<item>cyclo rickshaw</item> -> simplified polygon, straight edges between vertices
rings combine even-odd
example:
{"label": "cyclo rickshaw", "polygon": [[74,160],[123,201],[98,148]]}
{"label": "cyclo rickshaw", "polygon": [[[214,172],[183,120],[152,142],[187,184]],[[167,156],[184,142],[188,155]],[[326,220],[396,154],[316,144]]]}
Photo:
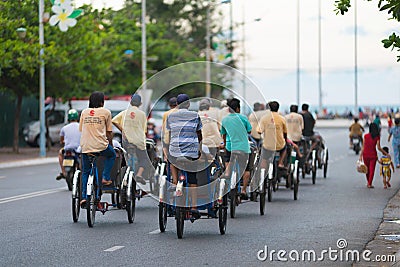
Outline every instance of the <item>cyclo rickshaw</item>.
{"label": "cyclo rickshaw", "polygon": [[[312,177],[312,183],[315,184],[316,178],[317,169],[323,169],[323,177],[325,178],[327,177],[327,173],[329,154],[328,149],[325,144],[321,136],[316,132],[315,135],[311,137],[303,137],[301,141],[298,144],[300,151],[303,155],[303,157],[300,161],[300,167],[302,170],[302,178],[305,178],[305,175],[311,173]],[[313,148],[313,143],[314,139],[316,144]]]}
{"label": "cyclo rickshaw", "polygon": [[[91,166],[91,170],[88,178],[87,187],[87,201],[84,207],[87,211],[87,222],[89,227],[93,227],[95,222],[95,215],[97,210],[105,214],[111,207],[123,208],[127,210],[129,224],[133,222],[134,214],[134,202],[131,197],[131,193],[134,181],[130,180],[124,186],[122,177],[126,166],[123,149],[120,147],[115,147],[116,159],[111,171],[111,175],[112,184],[106,186],[101,184],[101,180],[100,175],[104,167],[104,158],[98,153],[89,153],[89,158]],[[78,221],[80,212],[80,201],[82,197],[82,188],[81,171],[77,170],[74,174],[72,192],[72,214],[74,223]],[[111,195],[111,203],[102,200],[102,196],[107,193]]]}
{"label": "cyclo rickshaw", "polygon": [[[222,167],[217,159],[213,158],[210,154],[206,155],[203,154],[201,158],[195,161],[192,161],[185,158],[178,158],[176,162],[172,162],[181,170],[178,173],[178,181],[175,189],[173,191],[171,171],[170,166],[173,163],[168,163],[167,170],[167,175],[160,175],[159,202],[159,227],[161,232],[165,232],[168,218],[175,218],[176,222],[177,235],[180,240],[183,236],[185,221],[193,222],[199,219],[204,219],[213,218],[218,219],[219,225],[219,230],[221,235],[225,234],[227,218],[227,208],[228,202],[227,195],[228,185],[226,179],[219,177]],[[197,187],[189,187],[188,180],[188,171],[196,173],[197,183]],[[190,208],[194,197],[196,198],[197,206]]]}

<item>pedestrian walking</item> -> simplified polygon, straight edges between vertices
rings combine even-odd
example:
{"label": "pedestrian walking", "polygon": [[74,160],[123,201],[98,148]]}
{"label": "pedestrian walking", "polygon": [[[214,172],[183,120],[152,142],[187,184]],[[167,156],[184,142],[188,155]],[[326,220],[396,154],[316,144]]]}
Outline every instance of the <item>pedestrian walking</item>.
{"label": "pedestrian walking", "polygon": [[395,124],[389,131],[388,143],[391,139],[393,137],[392,141],[392,145],[394,153],[394,162],[396,166],[396,168],[400,168],[400,118],[395,118]]}
{"label": "pedestrian walking", "polygon": [[360,154],[360,161],[364,161],[364,162],[368,169],[367,174],[366,172],[367,186],[369,188],[375,188],[372,184],[374,177],[375,170],[377,159],[378,161],[377,149],[383,154],[387,156],[388,154],[381,148],[380,143],[380,132],[377,123],[371,123],[369,127],[369,133],[365,134],[364,137],[362,151]]}

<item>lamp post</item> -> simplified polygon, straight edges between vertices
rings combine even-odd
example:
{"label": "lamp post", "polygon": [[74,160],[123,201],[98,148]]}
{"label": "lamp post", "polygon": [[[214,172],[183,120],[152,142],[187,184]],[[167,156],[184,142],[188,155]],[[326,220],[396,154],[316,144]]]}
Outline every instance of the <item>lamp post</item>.
{"label": "lamp post", "polygon": [[297,100],[297,104],[300,105],[300,0],[297,0],[297,67],[296,86],[296,90],[297,90],[296,94]]}
{"label": "lamp post", "polygon": [[318,50],[318,64],[319,66],[318,71],[318,75],[319,95],[319,112],[322,112],[323,105],[322,100],[322,50],[321,33],[322,35],[321,26],[321,0],[319,0],[318,5]]}
{"label": "lamp post", "polygon": [[146,45],[147,47],[146,36],[146,0],[142,0],[142,89],[145,91],[147,88],[146,84],[147,76],[147,50]]}
{"label": "lamp post", "polygon": [[217,4],[211,5],[210,3],[206,8],[206,58],[206,81],[205,94],[207,98],[211,98],[211,67],[210,63],[211,59],[211,47],[210,19],[210,10],[212,6],[216,6],[220,4],[231,3],[231,0],[224,0]]}
{"label": "lamp post", "polygon": [[44,27],[43,23],[44,5],[44,0],[39,0],[39,39],[40,51],[39,55],[40,61],[39,82],[40,86],[39,101],[40,109],[39,107],[40,117],[40,157],[46,157],[46,138],[45,115],[45,105],[44,101],[45,97],[45,65],[43,57],[44,55]]}
{"label": "lamp post", "polygon": [[358,68],[357,49],[357,24],[357,1],[355,0],[354,5],[354,96],[355,100],[354,105],[354,114],[355,116],[358,112]]}

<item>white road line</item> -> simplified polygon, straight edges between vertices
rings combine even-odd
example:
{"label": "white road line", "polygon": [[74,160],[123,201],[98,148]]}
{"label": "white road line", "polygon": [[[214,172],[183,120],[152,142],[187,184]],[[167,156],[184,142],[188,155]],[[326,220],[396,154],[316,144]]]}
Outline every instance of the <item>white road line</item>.
{"label": "white road line", "polygon": [[159,229],[157,229],[148,233],[152,235],[154,234],[158,234],[161,233]]}
{"label": "white road line", "polygon": [[15,201],[26,199],[49,194],[65,191],[65,187],[60,188],[52,189],[47,190],[34,192],[20,195],[4,198],[0,199],[0,204],[2,204]]}
{"label": "white road line", "polygon": [[113,252],[120,249],[124,248],[124,246],[116,246],[109,248],[103,251],[106,252]]}

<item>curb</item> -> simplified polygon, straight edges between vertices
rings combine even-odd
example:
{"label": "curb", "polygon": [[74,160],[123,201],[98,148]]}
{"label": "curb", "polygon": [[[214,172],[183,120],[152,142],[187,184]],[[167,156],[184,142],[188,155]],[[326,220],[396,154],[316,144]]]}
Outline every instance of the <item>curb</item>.
{"label": "curb", "polygon": [[51,157],[47,158],[41,158],[25,160],[12,161],[3,163],[0,163],[0,169],[10,168],[26,166],[40,165],[52,163],[57,163],[58,161],[58,157]]}

